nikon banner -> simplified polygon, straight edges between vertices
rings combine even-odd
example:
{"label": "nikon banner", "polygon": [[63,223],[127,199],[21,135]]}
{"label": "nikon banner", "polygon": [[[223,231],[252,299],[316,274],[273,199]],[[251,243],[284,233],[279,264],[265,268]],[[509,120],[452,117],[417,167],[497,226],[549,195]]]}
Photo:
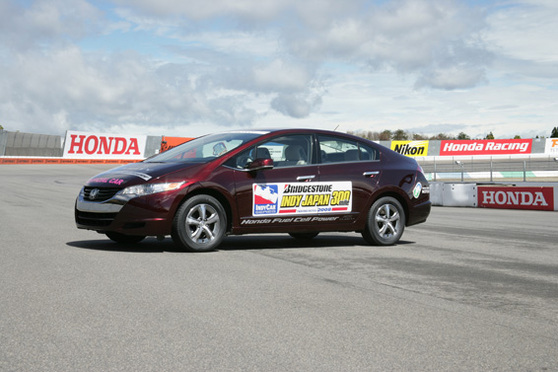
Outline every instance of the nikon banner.
{"label": "nikon banner", "polygon": [[406,156],[412,157],[421,156],[427,156],[428,152],[428,147],[429,141],[391,141],[391,149],[394,151]]}

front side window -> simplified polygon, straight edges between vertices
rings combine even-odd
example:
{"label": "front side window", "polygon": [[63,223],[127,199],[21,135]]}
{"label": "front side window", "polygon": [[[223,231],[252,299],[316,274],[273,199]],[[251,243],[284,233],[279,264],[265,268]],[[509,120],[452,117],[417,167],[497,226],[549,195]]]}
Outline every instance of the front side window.
{"label": "front side window", "polygon": [[374,148],[356,141],[339,137],[323,135],[319,135],[318,140],[320,151],[320,155],[321,163],[331,163],[346,162],[365,161],[378,160],[379,156],[378,151]]}
{"label": "front side window", "polygon": [[312,135],[296,135],[288,135],[277,137],[261,143],[241,153],[233,159],[231,159],[231,163],[227,165],[240,169],[245,168],[248,164],[256,159],[261,159],[270,158],[273,160],[274,168],[300,166],[312,164],[312,154],[313,150],[312,143]]}
{"label": "front side window", "polygon": [[185,143],[146,160],[145,162],[161,162],[165,163],[182,162],[194,162],[201,163],[209,161],[221,156],[239,146],[265,133],[266,132],[231,132],[227,133],[219,133],[200,137]]}

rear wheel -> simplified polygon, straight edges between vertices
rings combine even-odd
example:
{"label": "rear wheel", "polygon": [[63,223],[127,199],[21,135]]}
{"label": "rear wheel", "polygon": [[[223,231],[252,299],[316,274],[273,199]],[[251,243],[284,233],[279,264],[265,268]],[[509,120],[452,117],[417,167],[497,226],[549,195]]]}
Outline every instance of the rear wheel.
{"label": "rear wheel", "polygon": [[310,232],[306,233],[289,233],[290,236],[298,240],[310,240],[317,236],[318,234],[318,232]]}
{"label": "rear wheel", "polygon": [[145,239],[145,236],[127,235],[115,232],[106,232],[105,235],[110,239],[115,242],[123,244],[130,244],[137,243]]}
{"label": "rear wheel", "polygon": [[399,201],[392,197],[382,197],[373,204],[369,212],[365,230],[362,234],[366,241],[372,244],[384,246],[396,244],[403,234],[405,223],[405,213]]}
{"label": "rear wheel", "polygon": [[173,221],[172,238],[175,244],[187,251],[192,251],[201,252],[214,250],[222,241],[225,235],[227,223],[226,213],[219,201],[213,197],[208,195],[196,195],[185,202],[178,210]]}

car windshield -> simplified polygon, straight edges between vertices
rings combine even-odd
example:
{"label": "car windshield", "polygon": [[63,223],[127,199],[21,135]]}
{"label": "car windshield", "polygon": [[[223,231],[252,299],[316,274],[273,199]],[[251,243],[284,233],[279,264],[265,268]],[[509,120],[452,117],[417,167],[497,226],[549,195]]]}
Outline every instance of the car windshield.
{"label": "car windshield", "polygon": [[213,134],[199,137],[145,160],[145,162],[162,163],[187,162],[203,163],[210,161],[219,157],[239,146],[268,132],[258,131],[241,131],[237,132],[232,132]]}

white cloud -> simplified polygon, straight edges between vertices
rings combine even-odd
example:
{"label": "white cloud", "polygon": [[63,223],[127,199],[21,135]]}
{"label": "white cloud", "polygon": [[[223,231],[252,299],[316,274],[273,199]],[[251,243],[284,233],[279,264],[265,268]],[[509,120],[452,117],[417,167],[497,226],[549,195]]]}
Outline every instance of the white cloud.
{"label": "white cloud", "polygon": [[40,47],[42,43],[64,43],[69,41],[76,40],[90,32],[96,30],[99,25],[101,12],[85,0],[46,0],[31,2],[28,7],[23,7],[17,2],[8,0],[0,2],[0,48],[5,47],[20,51],[35,47]]}
{"label": "white cloud", "polygon": [[196,134],[232,126],[313,126],[376,129],[394,128],[433,131],[441,126],[458,132],[468,128],[472,137],[489,127],[495,134],[502,132],[546,134],[546,128],[556,123],[558,52],[554,49],[558,8],[555,1],[533,0],[506,2],[503,7],[498,0],[484,2],[481,6],[461,1],[394,0],[382,1],[293,0],[185,1],[180,0],[136,1],[37,0],[28,2],[7,0],[0,2],[0,121],[6,129],[58,134],[67,129],[87,129],[150,132],[186,131]]}
{"label": "white cloud", "polygon": [[558,50],[555,35],[558,35],[558,3],[554,1],[521,1],[491,14],[488,20],[490,26],[485,36],[486,42],[494,52],[506,57],[521,60],[527,60],[544,63],[558,62]]}
{"label": "white cloud", "polygon": [[302,66],[298,65],[289,64],[281,60],[275,60],[268,64],[254,69],[254,80],[255,84],[264,90],[275,91],[297,91],[304,90],[308,85],[311,79],[309,72]]}

